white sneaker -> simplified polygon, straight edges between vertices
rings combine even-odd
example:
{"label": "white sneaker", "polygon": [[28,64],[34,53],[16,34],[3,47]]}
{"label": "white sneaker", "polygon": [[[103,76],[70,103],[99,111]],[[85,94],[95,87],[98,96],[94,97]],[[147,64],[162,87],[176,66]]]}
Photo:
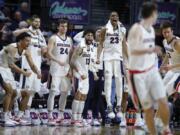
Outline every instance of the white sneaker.
{"label": "white sneaker", "polygon": [[126,119],[124,118],[122,118],[122,120],[119,126],[122,127],[126,127],[127,125]]}
{"label": "white sneaker", "polygon": [[84,119],[83,118],[82,123],[84,127],[87,127],[92,126],[86,121],[88,120]]}
{"label": "white sneaker", "polygon": [[39,115],[41,116],[39,116],[42,124],[47,124],[48,122],[48,113],[47,109],[43,109],[39,110]]}
{"label": "white sneaker", "polygon": [[31,123],[34,125],[40,125],[41,123],[38,112],[35,110],[30,112],[31,119]]}
{"label": "white sneaker", "polygon": [[3,126],[8,127],[13,127],[17,125],[18,124],[14,124],[16,123],[12,120],[8,118],[8,119],[5,120],[3,124]]}
{"label": "white sneaker", "polygon": [[142,118],[138,118],[140,119],[136,119],[134,126],[137,127],[143,127],[144,126],[144,122],[143,122]]}
{"label": "white sneaker", "polygon": [[75,127],[84,127],[83,123],[81,122],[83,121],[72,121],[71,124]]}
{"label": "white sneaker", "polygon": [[27,126],[31,125],[31,122],[26,120],[27,119],[15,117],[15,119],[14,120],[20,124],[22,126]]}
{"label": "white sneaker", "polygon": [[123,118],[123,114],[122,113],[121,108],[122,107],[118,106],[115,108],[116,114],[116,116],[121,119]]}
{"label": "white sneaker", "polygon": [[55,119],[53,118],[49,118],[48,121],[47,125],[52,126],[56,126],[57,124]]}
{"label": "white sneaker", "polygon": [[155,120],[155,126],[158,128],[163,128],[163,124],[161,119],[156,117]]}
{"label": "white sneaker", "polygon": [[110,119],[116,118],[115,117],[115,113],[113,111],[112,106],[108,106],[107,109],[107,113],[109,114],[107,114]]}
{"label": "white sneaker", "polygon": [[92,126],[100,126],[100,122],[96,119],[93,119],[92,122]]}
{"label": "white sneaker", "polygon": [[62,121],[61,119],[60,126],[70,126],[71,124],[71,120],[69,119],[63,119]]}

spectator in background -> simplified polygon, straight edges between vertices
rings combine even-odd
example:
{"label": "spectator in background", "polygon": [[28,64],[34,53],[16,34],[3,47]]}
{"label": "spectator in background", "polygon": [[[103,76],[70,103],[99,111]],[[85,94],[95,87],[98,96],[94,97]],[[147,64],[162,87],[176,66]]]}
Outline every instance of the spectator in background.
{"label": "spectator in background", "polygon": [[22,15],[22,20],[26,20],[30,18],[29,7],[29,6],[28,2],[22,2],[20,6],[20,11]]}
{"label": "spectator in background", "polygon": [[14,19],[13,17],[12,23],[10,27],[11,30],[13,31],[18,28],[19,24],[22,19],[22,16],[20,11],[16,11],[14,14]]}

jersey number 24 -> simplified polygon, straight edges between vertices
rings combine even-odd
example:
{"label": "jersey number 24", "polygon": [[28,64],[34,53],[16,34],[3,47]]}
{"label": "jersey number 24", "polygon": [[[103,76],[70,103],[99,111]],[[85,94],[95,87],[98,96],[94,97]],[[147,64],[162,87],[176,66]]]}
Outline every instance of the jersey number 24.
{"label": "jersey number 24", "polygon": [[67,54],[68,56],[68,48],[60,48],[60,54]]}

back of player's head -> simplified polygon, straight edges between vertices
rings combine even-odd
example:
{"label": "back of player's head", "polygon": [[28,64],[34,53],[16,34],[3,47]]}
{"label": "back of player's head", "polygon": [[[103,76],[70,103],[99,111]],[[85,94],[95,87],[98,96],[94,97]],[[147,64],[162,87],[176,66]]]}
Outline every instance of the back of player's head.
{"label": "back of player's head", "polygon": [[95,37],[95,33],[93,29],[89,28],[87,29],[85,29],[83,33],[83,37],[84,37],[88,34],[90,33],[94,35],[92,36]]}
{"label": "back of player's head", "polygon": [[154,11],[157,11],[157,5],[151,2],[146,2],[144,3],[143,3],[141,11],[142,18],[144,19],[148,18],[152,15]]}
{"label": "back of player's head", "polygon": [[166,21],[164,22],[163,22],[161,26],[161,30],[169,28],[173,29],[172,28],[172,23],[170,21]]}
{"label": "back of player's head", "polygon": [[35,19],[39,19],[41,18],[37,15],[32,15],[31,20],[34,21]]}
{"label": "back of player's head", "polygon": [[31,35],[25,32],[24,32],[20,34],[16,37],[16,41],[18,42],[26,38],[27,37],[31,37]]}

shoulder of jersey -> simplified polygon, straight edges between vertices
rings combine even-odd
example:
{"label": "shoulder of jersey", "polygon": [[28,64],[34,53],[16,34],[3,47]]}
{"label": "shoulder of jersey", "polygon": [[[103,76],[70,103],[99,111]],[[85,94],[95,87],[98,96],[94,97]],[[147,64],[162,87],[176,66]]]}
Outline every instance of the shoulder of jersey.
{"label": "shoulder of jersey", "polygon": [[126,29],[125,26],[121,23],[120,25],[121,31],[125,34],[126,33]]}

